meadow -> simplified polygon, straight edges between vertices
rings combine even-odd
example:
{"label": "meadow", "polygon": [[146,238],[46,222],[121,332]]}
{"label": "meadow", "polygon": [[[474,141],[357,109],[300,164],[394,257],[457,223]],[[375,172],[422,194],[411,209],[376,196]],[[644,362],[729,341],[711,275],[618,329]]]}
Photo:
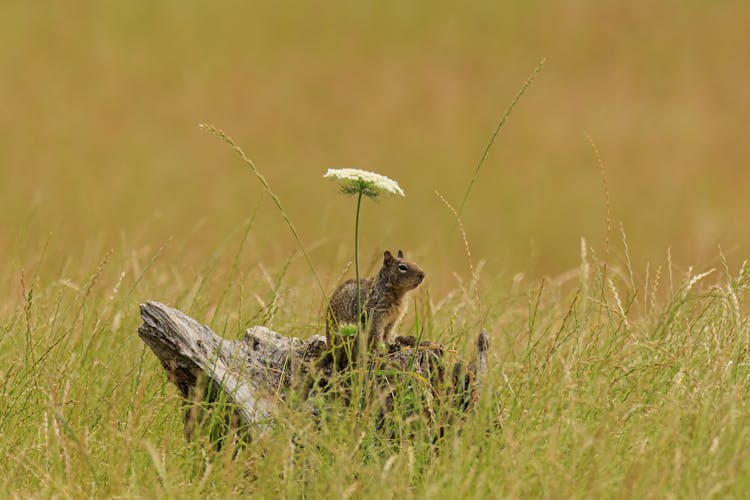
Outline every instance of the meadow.
{"label": "meadow", "polygon": [[[0,5],[0,381],[0,450],[5,458],[0,490],[5,497],[373,497],[743,497],[750,488],[748,258],[748,216],[750,97],[745,49],[750,45],[750,6],[741,1],[600,2],[579,0],[457,5],[448,2],[303,4],[282,2],[84,2],[37,4],[12,0]],[[229,339],[258,323],[300,338],[322,332],[325,297],[269,192],[226,144],[197,126],[205,121],[226,130],[252,158],[292,221],[327,294],[352,273],[354,205],[322,176],[328,168],[355,166],[396,178],[407,196],[363,204],[359,261],[366,274],[375,271],[383,249],[402,249],[427,272],[427,280],[415,294],[399,331],[439,341],[469,358],[480,327],[490,333],[490,370],[478,405],[436,445],[409,438],[383,441],[368,422],[344,411],[315,425],[304,410],[289,404],[271,433],[241,450],[213,451],[206,436],[185,442],[180,401],[156,359],[137,336],[139,304],[151,298],[175,306]],[[437,194],[458,208],[498,120],[542,59],[545,65],[503,125],[460,213],[470,256],[453,214]]]}

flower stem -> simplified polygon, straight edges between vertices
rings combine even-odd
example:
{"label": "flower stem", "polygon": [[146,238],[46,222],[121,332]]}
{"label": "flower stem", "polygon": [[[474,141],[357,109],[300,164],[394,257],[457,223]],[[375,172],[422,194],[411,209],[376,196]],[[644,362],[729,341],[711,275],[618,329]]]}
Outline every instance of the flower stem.
{"label": "flower stem", "polygon": [[361,325],[362,311],[361,296],[360,281],[358,261],[358,232],[360,208],[363,193],[360,191],[358,194],[355,221],[355,243],[354,247],[355,255],[355,272],[356,294],[357,326],[358,352],[362,351],[362,330]]}

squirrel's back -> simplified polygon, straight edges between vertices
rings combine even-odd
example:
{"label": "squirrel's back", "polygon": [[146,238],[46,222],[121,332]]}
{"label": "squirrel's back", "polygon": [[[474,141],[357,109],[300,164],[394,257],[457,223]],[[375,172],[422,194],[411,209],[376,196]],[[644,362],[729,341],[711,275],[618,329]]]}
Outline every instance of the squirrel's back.
{"label": "squirrel's back", "polygon": [[[357,307],[356,304],[356,279],[349,279],[343,283],[335,290],[330,299],[326,313],[326,335],[330,345],[330,340],[331,332],[338,330],[339,325],[348,324],[356,324]],[[360,296],[363,304],[368,296],[372,295],[372,288],[373,278],[360,279]]]}

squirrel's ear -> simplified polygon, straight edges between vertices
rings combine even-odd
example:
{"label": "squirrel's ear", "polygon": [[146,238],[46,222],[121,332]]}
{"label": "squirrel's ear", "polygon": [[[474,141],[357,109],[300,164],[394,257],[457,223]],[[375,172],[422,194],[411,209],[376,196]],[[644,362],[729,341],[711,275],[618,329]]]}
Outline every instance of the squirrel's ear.
{"label": "squirrel's ear", "polygon": [[398,250],[398,255],[397,253],[398,258],[403,258],[404,256],[403,252],[400,250]]}
{"label": "squirrel's ear", "polygon": [[386,250],[384,253],[384,264],[387,264],[393,260],[393,257],[390,251]]}

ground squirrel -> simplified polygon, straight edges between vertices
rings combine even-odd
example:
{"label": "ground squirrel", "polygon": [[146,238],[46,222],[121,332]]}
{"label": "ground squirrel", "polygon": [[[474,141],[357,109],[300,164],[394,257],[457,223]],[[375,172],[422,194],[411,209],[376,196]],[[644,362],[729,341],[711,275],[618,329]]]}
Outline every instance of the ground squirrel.
{"label": "ground squirrel", "polygon": [[[388,251],[384,252],[383,264],[376,277],[360,279],[361,326],[364,328],[369,349],[373,350],[382,344],[388,344],[392,341],[391,336],[395,325],[401,318],[405,311],[404,296],[422,283],[425,273],[415,263],[405,260],[402,251],[399,250],[396,258]],[[326,338],[329,346],[334,352],[335,366],[342,369],[347,353],[342,347],[346,338],[336,334],[342,324],[356,324],[357,310],[356,300],[357,290],[355,279],[350,279],[339,286],[332,295],[327,308],[326,317]]]}

